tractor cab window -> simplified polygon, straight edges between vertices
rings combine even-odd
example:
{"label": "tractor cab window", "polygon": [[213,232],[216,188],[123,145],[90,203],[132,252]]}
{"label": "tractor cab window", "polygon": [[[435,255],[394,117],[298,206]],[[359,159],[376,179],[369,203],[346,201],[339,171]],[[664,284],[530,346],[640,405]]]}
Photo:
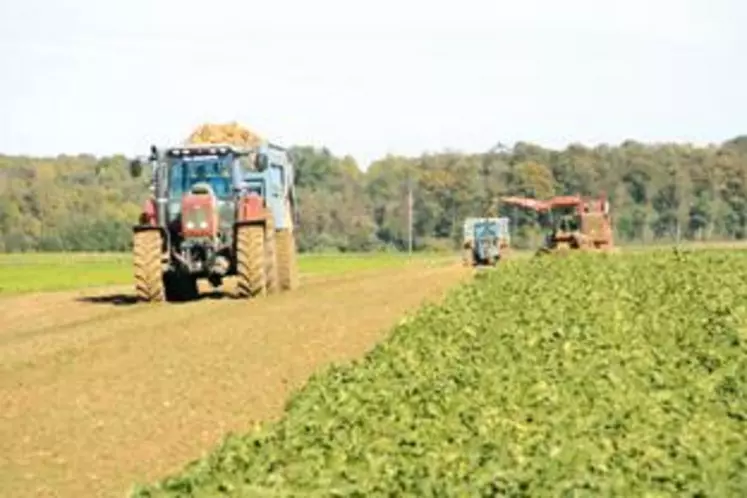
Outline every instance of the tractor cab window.
{"label": "tractor cab window", "polygon": [[234,159],[234,161],[242,172],[254,170],[255,166],[254,165],[254,161],[253,156],[241,156]]}
{"label": "tractor cab window", "polygon": [[230,197],[232,192],[231,185],[230,167],[224,162],[217,160],[208,159],[206,160],[186,160],[176,161],[171,165],[169,184],[171,198],[178,198],[189,192],[195,183],[206,183],[210,185],[218,199],[226,199]]}
{"label": "tractor cab window", "polygon": [[578,221],[576,217],[571,215],[566,215],[559,218],[558,221],[557,226],[559,230],[567,232],[571,232],[579,230],[579,226]]}

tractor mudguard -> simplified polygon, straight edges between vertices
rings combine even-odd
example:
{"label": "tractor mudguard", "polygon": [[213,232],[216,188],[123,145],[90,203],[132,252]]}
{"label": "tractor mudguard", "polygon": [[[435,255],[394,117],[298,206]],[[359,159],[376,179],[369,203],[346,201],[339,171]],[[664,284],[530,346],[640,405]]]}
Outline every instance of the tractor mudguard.
{"label": "tractor mudguard", "polygon": [[235,225],[236,227],[260,224],[265,224],[267,216],[267,211],[264,205],[263,199],[257,195],[251,194],[238,199],[237,214]]}
{"label": "tractor mudguard", "polygon": [[241,227],[248,226],[254,226],[259,225],[264,226],[268,221],[264,218],[260,219],[254,219],[238,221],[234,222],[234,229],[237,229]]}
{"label": "tractor mudguard", "polygon": [[156,200],[152,197],[145,200],[142,206],[141,213],[139,219],[139,224],[144,225],[157,225],[157,213]]}
{"label": "tractor mudguard", "polygon": [[171,243],[169,231],[165,229],[165,227],[159,225],[145,224],[137,224],[132,227],[133,235],[136,234],[148,231],[156,231],[160,232],[163,243],[162,250],[163,253],[168,253],[171,247]]}

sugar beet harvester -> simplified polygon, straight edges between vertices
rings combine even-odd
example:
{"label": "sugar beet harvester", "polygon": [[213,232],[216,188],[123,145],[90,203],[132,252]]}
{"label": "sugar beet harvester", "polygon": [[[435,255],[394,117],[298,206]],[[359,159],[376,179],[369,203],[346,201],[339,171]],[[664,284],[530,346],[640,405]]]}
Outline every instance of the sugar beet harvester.
{"label": "sugar beet harvester", "polygon": [[543,254],[571,249],[592,250],[611,250],[614,244],[613,240],[612,225],[609,209],[609,204],[605,196],[597,198],[587,198],[579,196],[558,196],[545,201],[530,198],[518,197],[503,197],[501,202],[518,206],[538,212],[547,214],[550,227],[543,244],[537,254]]}
{"label": "sugar beet harvester", "polygon": [[495,266],[501,258],[504,250],[508,248],[510,239],[509,232],[509,219],[505,217],[498,218],[468,218],[464,221],[463,230],[463,248],[464,254],[463,261],[466,266]]}
{"label": "sugar beet harvester", "polygon": [[298,284],[294,223],[296,219],[293,164],[286,150],[270,143],[247,149],[225,144],[202,144],[176,147],[160,150],[152,145],[150,157],[136,159],[130,163],[131,176],[139,177],[146,162],[152,167],[151,196],[145,201],[139,222],[133,229],[133,252],[137,298],[146,301],[183,301],[198,297],[197,279],[205,278],[215,287],[221,286],[224,277],[236,276],[238,296],[246,298],[295,288]]}

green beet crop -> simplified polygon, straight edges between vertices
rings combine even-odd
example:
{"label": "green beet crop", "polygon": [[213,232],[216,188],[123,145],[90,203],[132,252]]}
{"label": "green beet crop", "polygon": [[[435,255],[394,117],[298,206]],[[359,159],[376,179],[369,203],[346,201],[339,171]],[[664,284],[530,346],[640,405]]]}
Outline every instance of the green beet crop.
{"label": "green beet crop", "polygon": [[252,434],[230,437],[213,454],[154,486],[136,489],[134,496],[503,496],[743,496],[747,488],[747,253],[705,250],[689,253],[662,251],[614,256],[578,254],[562,259],[547,258],[506,264],[453,291],[441,306],[428,306],[396,328],[391,337],[356,365],[333,368],[315,378],[290,401],[285,418]]}

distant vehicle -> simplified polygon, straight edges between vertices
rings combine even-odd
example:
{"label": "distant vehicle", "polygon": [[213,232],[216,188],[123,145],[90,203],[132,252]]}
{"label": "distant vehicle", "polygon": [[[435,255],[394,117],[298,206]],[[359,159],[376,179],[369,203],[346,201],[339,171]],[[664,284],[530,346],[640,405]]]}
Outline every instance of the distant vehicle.
{"label": "distant vehicle", "polygon": [[495,266],[502,257],[504,252],[510,246],[509,220],[507,217],[496,217],[484,218],[472,217],[465,219],[463,227],[463,235],[464,265],[469,266]]}
{"label": "distant vehicle", "polygon": [[545,201],[521,197],[505,197],[500,200],[507,204],[515,205],[538,212],[548,214],[550,229],[546,235],[543,246],[539,249],[538,254],[552,253],[571,249],[594,250],[610,250],[614,247],[612,225],[609,209],[609,203],[604,195],[597,198],[589,198],[578,196],[558,196]]}

